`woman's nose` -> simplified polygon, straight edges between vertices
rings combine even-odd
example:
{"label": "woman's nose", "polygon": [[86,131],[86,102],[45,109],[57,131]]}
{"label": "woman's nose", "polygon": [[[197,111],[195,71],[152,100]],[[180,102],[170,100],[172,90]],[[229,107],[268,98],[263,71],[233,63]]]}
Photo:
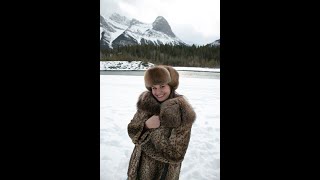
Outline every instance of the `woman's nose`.
{"label": "woman's nose", "polygon": [[156,94],[158,95],[161,91],[159,88],[157,89],[156,90]]}

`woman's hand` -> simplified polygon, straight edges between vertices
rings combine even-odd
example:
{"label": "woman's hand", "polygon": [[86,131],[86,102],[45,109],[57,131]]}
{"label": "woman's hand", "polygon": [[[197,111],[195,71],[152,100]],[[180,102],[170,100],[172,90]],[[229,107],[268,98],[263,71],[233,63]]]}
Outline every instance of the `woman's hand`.
{"label": "woman's hand", "polygon": [[159,116],[154,115],[148,119],[145,123],[145,126],[149,129],[154,128],[158,128],[160,125],[160,121]]}

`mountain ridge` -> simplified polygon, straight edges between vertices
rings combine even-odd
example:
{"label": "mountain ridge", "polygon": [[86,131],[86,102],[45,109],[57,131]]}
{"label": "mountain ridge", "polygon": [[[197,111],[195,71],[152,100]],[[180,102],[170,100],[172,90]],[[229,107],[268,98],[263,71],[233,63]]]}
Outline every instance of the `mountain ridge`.
{"label": "mountain ridge", "polygon": [[[106,17],[100,16],[100,50],[117,48],[118,46],[135,45],[151,44],[156,45],[162,45],[166,44],[173,45],[179,45],[192,46],[192,44],[188,44],[179,39],[172,30],[168,22],[163,16],[159,16],[151,23],[145,23],[138,20],[134,18],[130,19],[117,13],[114,13]],[[220,39],[219,39],[211,43],[205,44],[211,46],[220,46]]]}
{"label": "mountain ridge", "polygon": [[162,16],[157,17],[154,22],[150,23],[144,23],[134,18],[130,20],[129,18],[120,15],[115,13],[105,18],[100,14],[100,49],[111,49],[120,46],[130,45],[147,44],[151,44],[158,45],[162,44],[181,45],[188,45],[180,39],[173,33],[171,28],[169,24],[166,19]]}

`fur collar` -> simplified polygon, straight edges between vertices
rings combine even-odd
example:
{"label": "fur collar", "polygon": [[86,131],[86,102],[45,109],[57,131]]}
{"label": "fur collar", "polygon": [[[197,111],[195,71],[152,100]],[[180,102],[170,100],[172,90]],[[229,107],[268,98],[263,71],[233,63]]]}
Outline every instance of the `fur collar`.
{"label": "fur collar", "polygon": [[144,111],[151,112],[149,113],[154,114],[158,115],[160,113],[160,109],[161,105],[154,97],[150,91],[144,91],[139,97],[137,104],[137,108]]}
{"label": "fur collar", "polygon": [[[149,113],[153,115],[158,115],[162,114],[159,112],[167,111],[164,109],[172,109],[172,107],[176,104],[178,104],[178,109],[174,109],[179,111],[180,108],[180,110],[182,121],[183,124],[187,124],[192,125],[196,118],[196,115],[192,107],[184,97],[175,93],[174,98],[169,99],[161,103],[156,100],[150,91],[145,91],[140,95],[138,100],[137,105],[138,110],[141,110]],[[173,116],[175,114],[170,114],[174,112],[169,112],[169,116]]]}

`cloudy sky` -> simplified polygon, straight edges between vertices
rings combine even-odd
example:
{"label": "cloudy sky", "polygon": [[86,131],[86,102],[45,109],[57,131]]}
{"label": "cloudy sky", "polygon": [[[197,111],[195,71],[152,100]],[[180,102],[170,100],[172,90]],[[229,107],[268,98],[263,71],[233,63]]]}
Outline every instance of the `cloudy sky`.
{"label": "cloudy sky", "polygon": [[145,23],[151,23],[159,16],[163,16],[168,22],[176,36],[188,44],[197,44],[201,45],[210,43],[220,38],[220,0],[100,0],[100,14],[105,17],[115,12],[120,14],[129,18],[134,18]]}

